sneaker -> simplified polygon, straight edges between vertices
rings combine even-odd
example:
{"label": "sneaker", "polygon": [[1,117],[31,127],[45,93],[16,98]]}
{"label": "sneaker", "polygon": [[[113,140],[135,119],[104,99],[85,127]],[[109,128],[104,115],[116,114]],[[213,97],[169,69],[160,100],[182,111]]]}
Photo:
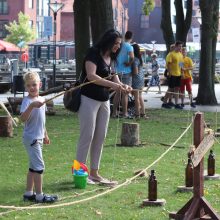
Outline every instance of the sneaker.
{"label": "sneaker", "polygon": [[166,103],[172,107],[175,107],[175,104],[172,102],[171,102]]}
{"label": "sneaker", "polygon": [[43,198],[42,200],[37,200],[36,198],[36,202],[39,203],[52,203],[57,201],[58,200],[58,196],[56,195],[45,195],[44,193]]}
{"label": "sneaker", "polygon": [[185,105],[182,103],[181,106],[183,109]]}
{"label": "sneaker", "polygon": [[183,109],[183,107],[178,104],[176,104],[175,107],[175,109]]}
{"label": "sneaker", "polygon": [[134,118],[130,115],[124,115],[123,118],[126,119],[132,119]]}
{"label": "sneaker", "polygon": [[195,102],[194,104],[193,102],[189,105],[193,108],[196,108]]}
{"label": "sneaker", "polygon": [[23,196],[23,201],[26,201],[24,202],[29,201],[34,202],[36,199],[36,194],[34,194],[30,196],[24,195]]}
{"label": "sneaker", "polygon": [[162,109],[163,108],[171,109],[172,107],[167,103],[163,103],[162,105]]}

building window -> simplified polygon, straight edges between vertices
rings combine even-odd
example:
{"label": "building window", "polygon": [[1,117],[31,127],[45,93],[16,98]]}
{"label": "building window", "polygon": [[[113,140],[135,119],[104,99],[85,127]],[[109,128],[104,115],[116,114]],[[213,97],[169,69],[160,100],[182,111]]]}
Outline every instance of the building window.
{"label": "building window", "polygon": [[173,24],[176,24],[176,15],[173,15]]}
{"label": "building window", "polygon": [[37,0],[37,15],[42,16],[43,16],[44,12],[43,14],[43,0]]}
{"label": "building window", "polygon": [[8,5],[7,0],[0,0],[0,14],[4,15],[2,14],[8,14]]}
{"label": "building window", "polygon": [[145,28],[149,28],[149,16],[143,15],[141,15],[140,20],[140,28],[147,29]]}
{"label": "building window", "polygon": [[29,0],[29,8],[31,8],[32,10],[33,6],[33,0]]}
{"label": "building window", "polygon": [[194,6],[199,6],[199,1],[197,0],[194,1]]}
{"label": "building window", "polygon": [[29,20],[29,27],[32,28],[33,28],[33,20]]}
{"label": "building window", "polygon": [[184,3],[184,7],[186,10],[187,6],[187,1],[185,0]]}
{"label": "building window", "polygon": [[5,27],[6,23],[8,26],[9,22],[7,21],[0,21],[0,38],[5,38],[7,36],[8,32]]}

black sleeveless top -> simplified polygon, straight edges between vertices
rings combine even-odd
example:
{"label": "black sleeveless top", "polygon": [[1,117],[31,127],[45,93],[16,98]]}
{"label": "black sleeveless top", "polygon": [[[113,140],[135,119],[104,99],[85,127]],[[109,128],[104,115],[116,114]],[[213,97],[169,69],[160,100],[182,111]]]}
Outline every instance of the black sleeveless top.
{"label": "black sleeveless top", "polygon": [[[85,79],[86,75],[87,75],[85,67],[85,62],[88,61],[89,61],[95,64],[97,68],[96,70],[96,74],[102,78],[107,77],[111,74],[111,70],[110,65],[107,65],[103,59],[101,55],[99,50],[93,47],[91,48],[90,48],[88,53],[85,58],[83,63],[82,76],[82,80]],[[95,100],[100,101],[105,101],[109,100],[109,88],[92,83],[81,87],[81,94]],[[84,82],[88,82],[87,78]]]}

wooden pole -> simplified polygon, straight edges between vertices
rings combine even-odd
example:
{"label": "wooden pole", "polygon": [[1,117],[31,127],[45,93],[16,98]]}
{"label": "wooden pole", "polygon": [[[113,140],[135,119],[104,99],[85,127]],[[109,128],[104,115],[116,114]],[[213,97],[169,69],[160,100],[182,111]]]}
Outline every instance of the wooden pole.
{"label": "wooden pole", "polygon": [[[183,220],[204,219],[220,220],[220,217],[216,214],[214,210],[209,203],[205,200],[204,195],[204,182],[203,178],[204,162],[204,158],[205,150],[208,150],[203,148],[204,146],[204,118],[203,113],[198,112],[195,116],[194,123],[194,144],[197,150],[201,150],[200,155],[198,155],[202,157],[197,157],[201,160],[196,160],[200,163],[198,165],[194,167],[194,176],[193,197],[176,213],[171,213],[170,212],[169,217],[173,219]],[[211,138],[207,145],[209,147],[211,147],[213,143]],[[205,144],[206,146],[206,141]],[[203,143],[202,145],[200,144]]]}

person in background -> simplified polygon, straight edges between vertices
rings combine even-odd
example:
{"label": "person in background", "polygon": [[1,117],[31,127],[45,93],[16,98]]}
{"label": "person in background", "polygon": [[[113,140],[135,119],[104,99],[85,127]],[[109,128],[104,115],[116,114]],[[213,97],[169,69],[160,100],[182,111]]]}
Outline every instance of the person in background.
{"label": "person in background", "polygon": [[181,69],[183,66],[183,57],[181,52],[182,48],[182,42],[178,41],[176,41],[175,45],[175,49],[171,52],[169,54],[166,58],[166,62],[168,73],[169,78],[168,83],[168,89],[167,93],[164,98],[162,106],[164,108],[171,108],[171,106],[167,103],[168,99],[174,96],[175,102],[175,109],[182,109],[182,107],[179,103],[179,93],[181,81]]}
{"label": "person in background", "polygon": [[[117,58],[116,67],[116,71],[119,75],[119,77],[122,83],[126,85],[131,86],[132,80],[132,71],[131,67],[134,59],[134,56],[133,47],[131,46],[132,36],[133,35],[131,31],[127,31],[125,35],[125,39],[121,46],[121,48],[119,54]],[[123,93],[121,94],[118,90],[115,95],[113,101],[113,110],[112,117],[114,118],[119,116],[117,111],[121,97],[122,95],[122,105],[123,117],[126,118],[131,118],[128,114],[128,93]]]}
{"label": "person in background", "polygon": [[158,72],[159,68],[159,65],[157,61],[157,55],[156,53],[152,53],[151,55],[152,61],[152,72],[151,76],[152,75],[150,80],[148,84],[148,86],[146,92],[148,92],[149,88],[152,86],[158,86],[159,91],[158,94],[161,94],[161,91],[160,80]]}
{"label": "person in background", "polygon": [[132,65],[132,87],[134,91],[132,91],[133,96],[134,94],[135,102],[135,114],[136,118],[147,118],[145,114],[145,110],[143,97],[142,94],[142,90],[144,86],[144,79],[143,62],[140,51],[140,48],[138,44],[133,44],[134,54],[134,61]]}
{"label": "person in background", "polygon": [[187,51],[185,47],[183,49],[182,47],[183,61],[182,76],[181,81],[180,92],[181,102],[181,106],[184,107],[185,89],[185,87],[188,93],[190,102],[190,106],[194,108],[196,107],[195,103],[193,102],[192,91],[192,77],[191,70],[193,70],[193,63],[191,59],[192,58],[187,57]]}
{"label": "person in background", "polygon": [[[171,94],[169,93],[170,89],[169,87],[169,83],[168,84],[168,88],[166,93],[165,96],[164,95],[161,99],[162,102],[164,99],[164,98],[168,98],[168,103],[167,107],[170,107],[171,108],[175,106],[175,105],[172,101],[173,96],[172,92]],[[171,44],[170,46],[170,50],[166,57],[166,61],[167,60],[170,54],[175,48],[175,44]],[[169,74],[167,69],[167,65],[165,71],[164,75],[167,79],[167,81],[168,83],[170,78],[168,74]]]}
{"label": "person in background", "polygon": [[[29,159],[29,170],[27,174],[27,182],[26,191],[23,196],[24,201],[34,201],[40,203],[51,203],[57,201],[58,197],[55,195],[48,195],[44,194],[42,190],[43,180],[43,174],[45,167],[42,152],[42,148],[43,144],[50,144],[50,140],[48,136],[46,131],[45,124],[46,119],[45,116],[45,112],[46,106],[44,102],[44,98],[39,96],[39,92],[41,85],[39,74],[35,72],[27,72],[24,76],[25,85],[28,95],[23,99],[20,112],[21,112],[20,120],[25,123],[23,135],[23,142],[27,152]],[[35,187],[36,194],[33,192]]]}
{"label": "person in background", "polygon": [[[116,61],[120,46],[121,46],[122,36],[118,31],[111,29],[104,33],[104,34],[99,41],[94,47],[90,48],[83,62],[82,77],[82,81],[88,82],[89,81],[94,81],[93,83],[85,85],[81,89],[81,102],[78,114],[80,123],[80,135],[77,148],[76,158],[79,162],[86,163],[89,150],[90,150],[90,172],[88,180],[88,183],[100,182],[104,184],[114,184],[114,182],[104,178],[100,174],[100,163],[104,141],[106,136],[110,115],[109,88],[121,93],[131,92],[132,88],[120,82],[118,75],[113,75],[111,78],[111,64]],[[104,78],[108,76],[108,79]]]}

